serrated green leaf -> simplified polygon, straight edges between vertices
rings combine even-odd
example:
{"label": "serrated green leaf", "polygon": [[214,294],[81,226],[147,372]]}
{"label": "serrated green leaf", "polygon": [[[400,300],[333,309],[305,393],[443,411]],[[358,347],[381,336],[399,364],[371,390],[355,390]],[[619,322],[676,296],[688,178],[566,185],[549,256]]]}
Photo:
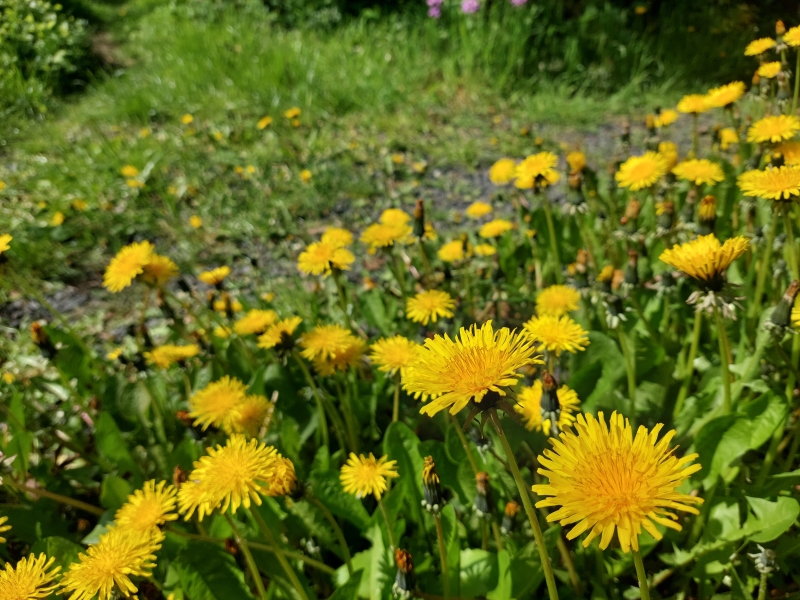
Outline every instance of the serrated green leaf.
{"label": "serrated green leaf", "polygon": [[141,479],[139,466],[134,462],[128,450],[124,439],[116,423],[111,415],[106,412],[102,412],[95,425],[96,441],[97,447],[99,454],[116,466],[120,473],[130,473],[136,475]]}
{"label": "serrated green leaf", "polygon": [[460,585],[461,595],[467,597],[483,596],[498,586],[498,567],[497,556],[493,553],[479,549],[468,548],[461,551],[460,560],[461,565],[460,578]]}
{"label": "serrated green leaf", "polygon": [[85,552],[85,548],[71,541],[61,537],[54,536],[44,538],[36,542],[31,548],[30,553],[37,555],[43,553],[48,557],[54,559],[53,566],[60,567],[62,572],[65,572],[72,563],[78,562],[78,554]]}
{"label": "serrated green leaf", "polygon": [[334,515],[348,520],[361,530],[366,529],[370,519],[369,515],[361,501],[354,496],[343,491],[341,484],[338,471],[317,472],[311,477],[312,492]]}
{"label": "serrated green leaf", "polygon": [[244,577],[234,558],[219,545],[192,540],[181,550],[174,564],[178,572],[181,586],[187,596],[193,600],[229,600],[233,598],[250,599],[254,597],[244,582]]}
{"label": "serrated green leaf", "polygon": [[747,497],[747,501],[752,511],[749,515],[742,530],[744,536],[757,543],[765,543],[776,539],[794,525],[800,515],[800,504],[796,499],[782,496],[774,502],[761,498]]}
{"label": "serrated green leaf", "polygon": [[123,505],[131,491],[131,486],[126,480],[114,475],[106,475],[103,479],[101,487],[100,499],[101,505],[110,510],[115,511]]}

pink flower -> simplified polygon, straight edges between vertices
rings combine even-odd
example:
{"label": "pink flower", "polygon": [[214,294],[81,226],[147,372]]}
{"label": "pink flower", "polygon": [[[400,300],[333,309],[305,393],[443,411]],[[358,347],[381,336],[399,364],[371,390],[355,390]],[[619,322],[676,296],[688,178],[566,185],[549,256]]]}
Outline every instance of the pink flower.
{"label": "pink flower", "polygon": [[438,6],[431,6],[428,11],[428,15],[429,17],[437,19],[441,17],[440,11],[440,7]]}
{"label": "pink flower", "polygon": [[477,0],[463,0],[461,6],[463,13],[467,14],[471,14],[477,12],[480,8],[480,2]]}

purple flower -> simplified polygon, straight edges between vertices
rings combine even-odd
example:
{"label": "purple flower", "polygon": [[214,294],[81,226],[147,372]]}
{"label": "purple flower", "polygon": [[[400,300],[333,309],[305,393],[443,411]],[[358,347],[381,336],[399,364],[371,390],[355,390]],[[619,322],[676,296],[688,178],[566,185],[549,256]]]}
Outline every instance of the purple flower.
{"label": "purple flower", "polygon": [[437,8],[437,9],[443,4],[444,0],[427,0],[427,5],[431,8]]}
{"label": "purple flower", "polygon": [[516,7],[518,7],[523,5],[527,3],[527,0],[510,0],[511,4]]}
{"label": "purple flower", "polygon": [[477,12],[480,8],[480,2],[477,0],[463,0],[461,6],[463,13],[468,14]]}
{"label": "purple flower", "polygon": [[430,6],[429,10],[428,11],[428,16],[436,19],[440,18],[440,7],[438,6]]}

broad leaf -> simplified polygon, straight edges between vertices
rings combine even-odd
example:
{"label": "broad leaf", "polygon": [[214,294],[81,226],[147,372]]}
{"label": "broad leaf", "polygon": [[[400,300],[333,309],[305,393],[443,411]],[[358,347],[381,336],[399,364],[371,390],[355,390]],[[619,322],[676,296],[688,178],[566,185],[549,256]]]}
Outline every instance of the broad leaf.
{"label": "broad leaf", "polygon": [[232,598],[240,598],[244,599],[253,598],[252,594],[244,582],[244,577],[234,558],[219,545],[191,540],[183,549],[174,563],[179,575],[181,586],[188,597],[194,600],[228,600]]}

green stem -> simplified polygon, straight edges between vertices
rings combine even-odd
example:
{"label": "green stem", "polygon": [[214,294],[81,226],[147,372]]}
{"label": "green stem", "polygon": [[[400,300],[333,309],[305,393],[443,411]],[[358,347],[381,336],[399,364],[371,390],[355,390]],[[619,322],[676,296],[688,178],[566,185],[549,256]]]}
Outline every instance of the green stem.
{"label": "green stem", "polygon": [[795,79],[795,83],[793,97],[790,114],[794,115],[797,105],[798,97],[798,93],[800,90],[800,48],[798,48],[797,55],[796,63],[796,67],[794,75]]}
{"label": "green stem", "polygon": [[581,597],[581,584],[571,555],[563,537],[563,529],[557,540],[557,547],[563,563],[566,568],[572,585],[577,594]]}
{"label": "green stem", "polygon": [[399,370],[395,377],[394,395],[393,402],[392,422],[397,422],[399,418],[399,409],[400,387],[400,375]]}
{"label": "green stem", "polygon": [[346,291],[343,284],[341,280],[341,273],[337,268],[332,271],[337,291],[340,307],[344,313],[345,323],[347,320],[348,314],[347,307],[348,305]]}
{"label": "green stem", "polygon": [[432,281],[432,276],[433,272],[424,244],[423,239],[421,238],[418,240],[421,259],[423,264],[423,268],[425,275],[423,282],[424,283]]}
{"label": "green stem", "polygon": [[721,364],[724,390],[723,403],[723,415],[728,415],[731,411],[731,386],[729,364],[729,350],[727,333],[719,309],[714,307],[714,315],[718,333],[719,349],[721,357]]}
{"label": "green stem", "polygon": [[450,414],[449,416],[454,426],[463,448],[466,454],[475,475],[480,471],[476,461],[472,454],[468,441],[460,424],[454,415]]}
{"label": "green stem", "polygon": [[793,279],[796,280],[800,279],[800,273],[798,270],[798,262],[797,249],[789,207],[784,207],[783,210],[785,232],[787,237],[787,244],[789,248],[789,264]]}
{"label": "green stem", "polygon": [[761,305],[767,274],[770,270],[771,259],[772,257],[774,240],[777,229],[778,216],[773,211],[771,224],[766,239],[764,259],[759,268],[756,285],[756,290],[753,304],[753,308],[749,316],[757,318],[760,313]]}
{"label": "green stem", "polygon": [[235,539],[244,556],[248,568],[259,592],[259,597],[263,600],[267,597],[262,578],[248,546],[235,525],[231,517],[227,513],[223,513],[230,526]]}
{"label": "green stem", "polygon": [[543,534],[529,495],[529,488],[523,480],[515,457],[508,441],[503,431],[501,423],[495,409],[489,409],[489,414],[504,450],[527,515],[533,530],[535,540],[544,572],[550,600],[558,600],[558,593],[551,562],[548,556]]}
{"label": "green stem", "polygon": [[444,600],[449,600],[449,593],[450,583],[449,576],[443,529],[440,514],[436,513],[434,517],[436,525],[438,548],[441,566],[441,570],[443,579]]}
{"label": "green stem", "polygon": [[491,526],[496,545],[498,553],[504,550],[504,546],[502,541],[502,537],[500,533],[499,527],[494,517],[491,522]]}
{"label": "green stem", "polygon": [[305,590],[293,569],[269,526],[263,519],[257,509],[254,506],[249,512],[253,517],[257,524],[259,529],[266,539],[270,546],[274,548],[276,557],[290,581],[295,588],[301,600],[309,600]]}
{"label": "green stem", "polygon": [[639,583],[641,600],[650,600],[650,596],[646,573],[644,567],[641,555],[638,550],[632,550],[636,572]]}
{"label": "green stem", "polygon": [[351,555],[343,533],[338,523],[330,511],[320,500],[308,493],[307,492],[305,499],[320,510],[333,528],[339,544],[348,569],[348,572],[351,576],[353,572],[351,561]]}
{"label": "green stem", "polygon": [[383,500],[379,500],[378,504],[383,516],[386,525],[391,551],[395,550],[397,547],[391,522]]}
{"label": "green stem", "polygon": [[695,317],[691,344],[687,360],[685,364],[683,376],[684,380],[681,387],[673,412],[673,417],[676,418],[680,413],[682,409],[690,388],[694,369],[694,362],[697,354],[702,326],[702,312],[695,312]]}
{"label": "green stem", "polygon": [[620,346],[624,357],[627,376],[629,400],[630,400],[630,412],[629,419],[634,432],[636,429],[636,405],[635,401],[636,395],[636,376],[635,353],[632,357],[628,347],[628,338],[624,331],[624,327],[620,324],[617,329]]}
{"label": "green stem", "polygon": [[641,322],[644,324],[650,338],[654,341],[658,340],[660,337],[651,325],[650,321],[646,318],[643,310],[635,295],[635,291],[632,291],[629,298]]}
{"label": "green stem", "polygon": [[[766,600],[767,594],[767,589],[768,571],[763,571],[760,576],[759,587],[758,593],[757,600]],[[795,93],[795,99],[796,97],[796,91]]]}
{"label": "green stem", "polygon": [[[323,445],[330,448],[329,434],[324,405],[320,392],[313,380],[313,378],[301,357],[294,351],[293,356],[300,367],[314,395],[317,405],[320,421],[320,427],[322,434]],[[340,447],[345,447],[340,438]],[[339,433],[337,428],[337,434]]]}
{"label": "green stem", "polygon": [[102,516],[106,511],[96,506],[58,494],[54,493],[42,488],[31,488],[27,486],[18,484],[7,476],[2,478],[2,483],[7,486],[17,491],[32,494],[38,497],[46,498],[65,505],[71,506],[78,509],[95,515]]}
{"label": "green stem", "polygon": [[[794,334],[792,347],[791,364],[792,368],[789,375],[785,392],[790,412],[794,402],[794,390],[796,382],[796,378],[794,371],[800,359],[800,336]],[[786,471],[792,464],[800,446],[800,419],[798,419],[794,427],[793,437],[789,452],[783,466]],[[768,453],[764,466],[760,474],[764,472],[764,478],[766,478],[766,474],[771,466],[771,462],[768,464],[766,460],[772,458],[773,462],[775,457]],[[775,437],[782,434],[782,427],[775,433]]]}
{"label": "green stem", "polygon": [[558,246],[552,214],[552,209],[549,201],[546,197],[542,203],[547,223],[552,255],[555,263],[555,276],[558,284],[562,284],[562,268],[560,259]]}

